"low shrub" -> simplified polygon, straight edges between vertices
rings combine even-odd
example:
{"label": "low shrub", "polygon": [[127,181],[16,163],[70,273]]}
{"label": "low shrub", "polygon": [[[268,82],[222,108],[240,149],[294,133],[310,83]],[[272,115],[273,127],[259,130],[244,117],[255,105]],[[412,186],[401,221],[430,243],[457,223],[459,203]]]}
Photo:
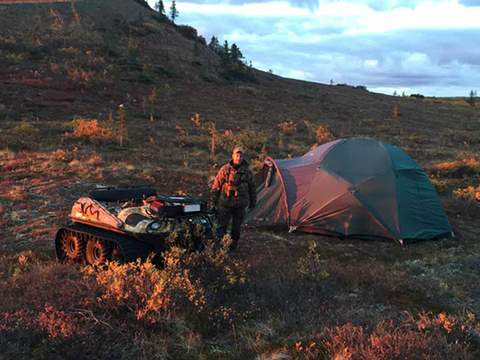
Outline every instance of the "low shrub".
{"label": "low shrub", "polygon": [[109,78],[107,69],[101,70],[100,71],[94,70],[85,69],[80,67],[70,68],[66,69],[67,77],[74,82],[83,86],[90,88],[99,85],[105,84],[109,82]]}
{"label": "low shrub", "polygon": [[24,137],[34,137],[38,136],[39,132],[39,129],[25,121],[21,121],[23,122],[19,125],[14,127],[11,131],[12,134]]}
{"label": "low shrub", "polygon": [[324,143],[329,142],[335,139],[335,138],[324,126],[320,125],[316,125],[311,123],[307,120],[304,120],[303,122],[307,129],[311,137],[315,139],[317,145],[320,145]]}
{"label": "low shrub", "polygon": [[179,258],[183,254],[178,248],[166,255],[166,267],[162,270],[157,269],[150,261],[132,263],[121,265],[117,263],[109,263],[104,267],[97,270],[89,266],[83,270],[85,276],[93,278],[100,288],[97,305],[104,311],[122,316],[122,312],[146,324],[167,322],[172,315],[173,308],[185,299],[200,304],[204,302],[204,297],[201,289],[196,282],[190,279],[188,271],[182,267]]}
{"label": "low shrub", "polygon": [[418,93],[416,94],[411,94],[410,97],[418,99],[423,99],[426,97],[423,95]]}
{"label": "low shrub", "polygon": [[119,43],[111,41],[113,42],[108,42],[103,45],[102,48],[102,52],[108,56],[113,57],[119,57],[121,56],[121,52],[119,48],[118,44]]}
{"label": "low shrub", "polygon": [[258,81],[258,79],[254,72],[249,69],[248,67],[240,65],[240,66],[229,67],[225,69],[223,73],[222,74],[225,79],[232,81],[236,81],[249,82],[254,83]]}
{"label": "low shrub", "polygon": [[[245,285],[245,271],[240,263],[228,255],[228,246],[231,240],[227,235],[218,249],[212,242],[201,252],[190,252],[173,246],[162,255],[163,264],[157,268],[149,261],[126,264],[108,263],[100,267],[86,267],[64,266],[50,260],[41,258],[32,251],[11,255],[0,249],[0,342],[4,356],[18,359],[54,357],[51,348],[61,358],[77,359],[94,357],[105,358],[133,353],[133,358],[146,359],[151,357],[151,353],[140,355],[147,349],[168,353],[168,358],[199,358],[206,349],[200,345],[202,338],[198,329],[216,331],[232,320],[233,310],[225,301],[226,293],[230,299],[235,299],[235,293]],[[157,341],[161,342],[161,347],[151,349]]]}
{"label": "low shrub", "polygon": [[453,190],[453,194],[455,198],[464,200],[469,202],[473,202],[475,203],[480,201],[480,184],[478,187],[470,186],[466,188],[459,188],[455,190]]}
{"label": "low shrub", "polygon": [[146,72],[143,72],[143,71],[138,74],[138,82],[144,84],[153,84],[154,82],[154,81],[150,75]]}
{"label": "low shrub", "polygon": [[230,153],[237,146],[241,146],[252,152],[260,152],[265,147],[266,143],[266,137],[263,131],[258,131],[249,129],[245,129],[234,135],[233,130],[228,130],[221,136],[219,140],[220,144],[224,149]]}
{"label": "low shrub", "polygon": [[297,130],[297,124],[292,121],[286,121],[279,123],[277,126],[279,127],[280,131],[281,134],[285,136],[290,136],[294,134]]}
{"label": "low shrub", "polygon": [[254,87],[249,85],[240,85],[242,86],[238,86],[234,89],[238,92],[242,94],[252,95],[256,96],[260,96],[261,95],[261,91]]}
{"label": "low shrub", "polygon": [[447,192],[448,188],[448,181],[444,179],[441,179],[437,177],[431,177],[430,180],[435,189],[438,194],[444,194]]}
{"label": "low shrub", "polygon": [[59,47],[58,52],[60,55],[64,55],[66,57],[75,58],[79,57],[82,53],[82,51],[78,48],[70,47],[66,47],[64,48],[60,48]]}
{"label": "low shrub", "polygon": [[457,143],[466,143],[470,145],[480,144],[480,131],[471,130],[449,129],[445,129],[440,132],[440,136],[444,138],[448,141],[454,140]]}
{"label": "low shrub", "polygon": [[[410,316],[402,321],[383,321],[377,324],[374,328],[370,329],[350,323],[326,330],[323,339],[319,341],[330,359],[361,360],[372,360],[395,359],[409,360],[424,359],[448,360],[453,358],[458,359],[473,359],[465,349],[465,342],[469,338],[467,328],[460,323],[457,318],[443,313],[437,316],[426,314],[421,315],[419,321]],[[456,341],[451,341],[453,329],[458,329],[459,333],[455,335]]]}
{"label": "low shrub", "polygon": [[177,28],[181,35],[186,38],[192,40],[193,40],[197,39],[198,35],[197,30],[194,28],[190,26],[186,25],[179,25]]}
{"label": "low shrub", "polygon": [[171,79],[177,78],[179,76],[174,72],[169,70],[159,65],[158,65],[154,67],[154,72],[158,75],[160,75],[168,78]]}
{"label": "low shrub", "polygon": [[462,151],[457,154],[456,160],[443,162],[435,165],[429,169],[433,174],[442,177],[458,178],[462,178],[466,176],[478,175],[480,172],[480,159],[479,155],[470,151]]}
{"label": "low shrub", "polygon": [[199,43],[206,46],[207,45],[205,37],[204,37],[200,35],[199,35],[196,40]]}
{"label": "low shrub", "polygon": [[7,62],[16,64],[21,62],[27,58],[28,58],[28,54],[24,53],[17,53],[3,52],[3,57]]}
{"label": "low shrub", "polygon": [[9,129],[4,129],[0,130],[0,148],[7,149],[32,149],[36,148],[38,144],[37,139],[38,141],[40,130],[34,126],[23,120],[21,124]]}
{"label": "low shrub", "polygon": [[[92,278],[99,288],[96,306],[102,311],[122,317],[135,319],[146,325],[158,323],[167,323],[181,314],[195,314],[199,318],[216,316],[216,298],[222,293],[233,287],[240,286],[245,283],[245,272],[240,264],[231,258],[228,254],[228,247],[229,237],[225,237],[222,248],[216,250],[214,244],[210,243],[202,252],[189,252],[185,249],[173,246],[167,251],[162,254],[162,268],[152,265],[151,258],[144,262],[121,264],[111,262],[100,268],[86,267],[82,271],[88,283]],[[174,233],[169,241],[174,241]],[[201,321],[198,326],[204,327]]]}
{"label": "low shrub", "polygon": [[61,149],[56,149],[52,154],[54,160],[61,162],[67,162],[71,161],[71,160],[68,155],[67,152]]}
{"label": "low shrub", "polygon": [[459,106],[465,107],[469,106],[468,102],[464,100],[453,100],[438,98],[430,98],[416,97],[423,99],[424,102],[431,103],[442,104],[446,105]]}
{"label": "low shrub", "polygon": [[179,125],[178,126],[177,124],[176,129],[179,133],[174,137],[173,141],[176,145],[184,148],[191,147],[196,147],[194,146],[203,147],[206,143],[206,139],[204,135],[203,134],[199,135],[190,135],[189,132]]}
{"label": "low shrub", "polygon": [[64,134],[64,137],[69,138],[75,138],[86,139],[94,141],[104,141],[109,142],[115,139],[117,135],[117,131],[113,128],[111,122],[100,122],[96,119],[90,120],[81,118],[78,118],[64,125],[73,132]]}

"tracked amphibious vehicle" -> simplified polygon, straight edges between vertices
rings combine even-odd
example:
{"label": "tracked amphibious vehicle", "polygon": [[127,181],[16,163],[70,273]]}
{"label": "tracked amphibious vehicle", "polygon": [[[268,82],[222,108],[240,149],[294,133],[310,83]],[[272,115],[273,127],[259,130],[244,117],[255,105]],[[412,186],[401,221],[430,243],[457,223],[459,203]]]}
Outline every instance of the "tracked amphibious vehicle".
{"label": "tracked amphibious vehicle", "polygon": [[90,192],[89,196],[78,199],[73,206],[70,215],[71,223],[58,230],[55,241],[56,254],[60,262],[98,264],[110,260],[128,262],[146,258],[153,252],[157,259],[160,254],[173,244],[192,250],[200,250],[207,241],[215,241],[218,227],[218,220],[215,213],[206,210],[206,203],[202,198],[187,196],[159,196],[153,187],[144,187],[117,188],[112,187],[97,187]]}

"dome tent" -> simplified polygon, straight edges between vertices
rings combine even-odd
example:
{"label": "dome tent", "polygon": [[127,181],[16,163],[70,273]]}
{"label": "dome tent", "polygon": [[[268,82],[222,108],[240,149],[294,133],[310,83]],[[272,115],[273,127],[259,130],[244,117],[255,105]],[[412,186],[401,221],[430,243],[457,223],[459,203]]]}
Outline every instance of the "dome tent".
{"label": "dome tent", "polygon": [[246,224],[281,226],[293,231],[302,231],[336,236],[372,239],[379,238],[393,239],[401,243],[411,240],[437,238],[453,234],[450,226],[437,194],[426,173],[412,158],[396,147],[377,140],[360,138],[352,138],[333,141],[322,145],[297,158],[278,160],[267,158],[261,169],[255,176],[257,188],[257,207],[247,214]]}

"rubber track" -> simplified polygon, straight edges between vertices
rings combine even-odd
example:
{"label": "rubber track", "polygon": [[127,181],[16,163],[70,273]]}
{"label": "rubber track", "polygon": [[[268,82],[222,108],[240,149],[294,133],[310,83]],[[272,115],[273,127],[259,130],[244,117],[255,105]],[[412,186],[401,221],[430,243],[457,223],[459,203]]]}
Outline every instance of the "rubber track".
{"label": "rubber track", "polygon": [[75,224],[71,225],[65,226],[63,228],[80,233],[91,235],[108,242],[116,243],[120,248],[126,262],[135,262],[138,258],[145,260],[150,253],[154,252],[154,248],[150,244],[144,243],[132,237],[125,235],[81,224]]}

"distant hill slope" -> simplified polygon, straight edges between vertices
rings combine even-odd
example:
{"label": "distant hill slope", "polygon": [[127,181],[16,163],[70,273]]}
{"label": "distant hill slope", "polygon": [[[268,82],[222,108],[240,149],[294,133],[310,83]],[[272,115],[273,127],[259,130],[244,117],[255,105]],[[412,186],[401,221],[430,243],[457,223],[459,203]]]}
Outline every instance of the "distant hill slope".
{"label": "distant hill slope", "polygon": [[83,0],[0,0],[0,5],[3,4],[25,4],[30,3],[28,4],[36,3],[34,4],[45,3],[70,3],[80,1],[85,1]]}
{"label": "distant hill slope", "polygon": [[204,119],[214,120],[221,129],[235,129],[240,126],[276,133],[280,122],[293,120],[300,124],[305,119],[313,123],[325,125],[336,137],[365,136],[393,142],[405,148],[417,143],[421,146],[436,145],[436,131],[443,129],[466,131],[480,131],[480,122],[471,120],[477,117],[473,109],[406,98],[371,93],[360,87],[326,85],[284,78],[234,63],[226,64],[191,27],[172,24],[170,20],[151,9],[141,0],[87,0],[71,3],[0,5],[0,120],[17,121],[22,119],[46,121],[53,120],[68,121],[77,116],[105,119],[122,104],[126,104],[130,116],[139,119],[148,116],[145,102],[155,89],[158,94],[155,103],[155,118],[164,122],[179,119],[188,120],[197,113]]}
{"label": "distant hill slope", "polygon": [[[160,85],[179,80],[190,82],[196,81],[206,74],[213,80],[218,78],[218,56],[203,44],[194,42],[195,34],[188,39],[164,16],[132,0],[88,0],[74,3],[32,4],[1,5],[0,41],[2,50],[0,56],[1,102],[11,109],[10,117],[38,117],[44,119],[55,117],[69,117],[76,113],[90,113],[89,108],[100,106],[106,100],[118,103],[124,101],[127,96],[136,96],[137,90],[153,84]],[[56,107],[56,112],[50,112],[50,107]]]}

